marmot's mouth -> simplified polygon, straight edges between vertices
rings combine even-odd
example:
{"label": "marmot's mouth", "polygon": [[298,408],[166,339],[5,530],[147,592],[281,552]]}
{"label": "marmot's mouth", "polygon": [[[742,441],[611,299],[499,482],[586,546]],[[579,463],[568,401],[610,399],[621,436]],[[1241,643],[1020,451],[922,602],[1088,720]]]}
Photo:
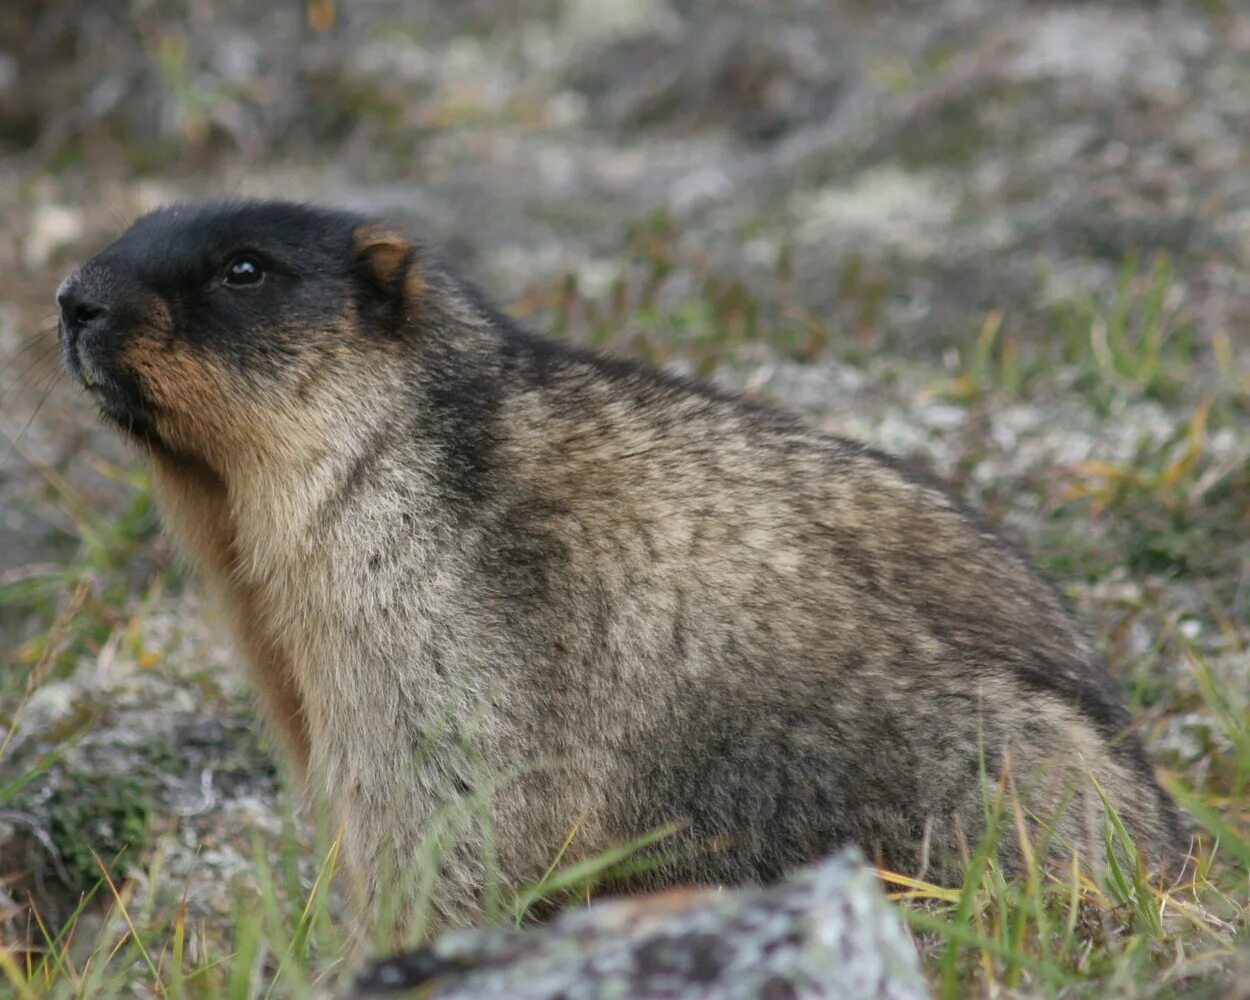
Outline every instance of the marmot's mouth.
{"label": "marmot's mouth", "polygon": [[95,370],[89,363],[85,363],[78,345],[67,337],[63,325],[59,333],[62,361],[67,372],[74,381],[85,388],[90,388],[99,383],[99,377]]}
{"label": "marmot's mouth", "polygon": [[137,378],[130,376],[117,377],[85,364],[76,370],[67,358],[67,367],[74,378],[93,400],[102,416],[123,431],[140,439],[151,441],[157,438],[154,419],[156,407],[144,392]]}
{"label": "marmot's mouth", "polygon": [[93,397],[102,416],[127,434],[149,442],[158,442],[152,411],[149,407],[130,398],[108,383],[96,383],[85,386],[89,394]]}
{"label": "marmot's mouth", "polygon": [[127,370],[115,371],[116,366],[104,364],[94,351],[85,348],[80,339],[70,339],[62,333],[62,353],[64,365],[69,374],[93,399],[102,415],[124,432],[141,439],[151,441],[156,439],[153,415],[157,408],[149,398],[137,376]]}

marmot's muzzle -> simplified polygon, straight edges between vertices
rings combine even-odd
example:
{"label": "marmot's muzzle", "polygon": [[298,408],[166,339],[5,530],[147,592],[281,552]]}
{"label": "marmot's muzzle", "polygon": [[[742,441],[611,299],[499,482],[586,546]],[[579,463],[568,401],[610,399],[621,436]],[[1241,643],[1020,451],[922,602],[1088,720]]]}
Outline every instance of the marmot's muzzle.
{"label": "marmot's muzzle", "polygon": [[107,271],[88,265],[73,271],[59,286],[56,297],[60,313],[59,331],[63,362],[70,376],[90,392],[105,415],[130,428],[149,408],[148,400],[137,377],[120,358],[128,335],[125,319],[127,301],[122,285]]}

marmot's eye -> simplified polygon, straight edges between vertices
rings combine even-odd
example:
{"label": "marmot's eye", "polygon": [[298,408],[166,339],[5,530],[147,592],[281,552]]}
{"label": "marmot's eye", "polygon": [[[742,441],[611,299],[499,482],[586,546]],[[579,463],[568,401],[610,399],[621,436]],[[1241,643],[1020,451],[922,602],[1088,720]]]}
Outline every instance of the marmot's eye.
{"label": "marmot's eye", "polygon": [[261,264],[253,255],[241,255],[231,260],[224,270],[224,281],[227,285],[236,286],[252,286],[260,283],[264,280],[265,273]]}

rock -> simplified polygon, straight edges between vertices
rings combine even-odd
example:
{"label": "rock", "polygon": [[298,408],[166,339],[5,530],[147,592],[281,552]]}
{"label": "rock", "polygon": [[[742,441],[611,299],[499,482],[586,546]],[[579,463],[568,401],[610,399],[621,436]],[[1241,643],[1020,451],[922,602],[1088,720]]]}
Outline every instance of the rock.
{"label": "rock", "polygon": [[730,890],[680,890],[626,900],[605,902],[562,914],[547,925],[530,928],[480,928],[450,932],[427,948],[374,962],[359,975],[346,996],[353,998],[398,996],[420,987],[420,997],[438,1000],[507,996],[513,1000],[591,1000],[595,998],[724,998],[918,998],[928,996],[912,941],[856,852],[845,852],[771,887]]}

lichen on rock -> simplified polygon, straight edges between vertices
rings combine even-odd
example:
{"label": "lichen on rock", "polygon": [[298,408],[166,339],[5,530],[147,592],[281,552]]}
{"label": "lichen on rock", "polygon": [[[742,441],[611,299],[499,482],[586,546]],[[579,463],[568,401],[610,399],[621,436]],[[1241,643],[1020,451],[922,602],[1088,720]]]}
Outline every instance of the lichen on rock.
{"label": "lichen on rock", "polygon": [[892,911],[858,853],[848,851],[801,871],[782,884],[729,891],[710,889],[679,890],[627,900],[609,901],[563,914],[547,925],[522,929],[495,927],[452,931],[424,949],[374,962],[359,975],[347,996],[361,998],[414,994],[432,1000],[464,1000],[471,997],[508,997],[514,1000],[591,1000],[595,998],[724,998],[894,998],[900,1000],[927,996],[916,951],[897,913]]}

